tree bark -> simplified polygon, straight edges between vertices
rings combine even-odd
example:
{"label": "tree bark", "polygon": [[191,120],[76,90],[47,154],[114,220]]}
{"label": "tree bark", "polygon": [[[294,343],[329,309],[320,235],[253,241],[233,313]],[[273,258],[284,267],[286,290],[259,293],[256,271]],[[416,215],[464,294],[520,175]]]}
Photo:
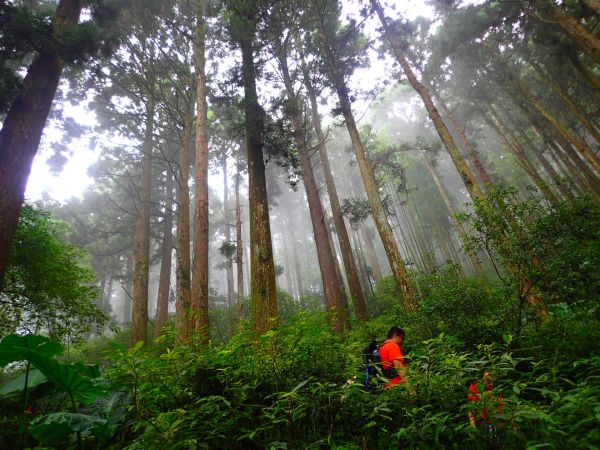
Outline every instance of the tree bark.
{"label": "tree bark", "polygon": [[329,314],[329,320],[333,328],[339,332],[344,331],[349,325],[346,311],[343,305],[342,293],[336,271],[327,228],[325,222],[325,216],[313,170],[305,131],[306,127],[301,104],[298,100],[288,68],[286,52],[282,49],[278,56],[280,69],[290,104],[295,141],[300,153],[300,161],[305,188],[313,230],[326,306]]}
{"label": "tree bark", "polygon": [[129,282],[127,287],[122,280],[121,285],[123,292],[123,319],[122,324],[125,325],[131,323],[132,301],[132,297],[131,293],[133,289],[133,256],[131,253],[127,255],[126,262],[126,271],[125,269],[126,276]]}
{"label": "tree bark", "polygon": [[377,0],[370,0],[378,15],[384,31],[384,37],[388,42],[398,63],[400,64],[411,85],[420,96],[439,135],[457,169],[472,199],[474,200],[482,196],[483,193],[474,175],[461,153],[457,145],[436,108],[426,87],[418,81],[411,68],[400,46],[395,40],[390,30],[385,16],[383,10]]}
{"label": "tree bark", "polygon": [[371,280],[370,273],[369,273],[371,268],[367,265],[365,258],[365,253],[361,243],[360,234],[359,236],[358,228],[353,228],[353,232],[354,246],[356,248],[357,256],[362,268],[361,273],[362,271],[364,289],[366,290],[368,285],[371,294],[375,293],[374,292],[374,287]]}
{"label": "tree bark", "polygon": [[[517,104],[521,105],[521,98],[526,101],[530,106],[545,118],[559,135],[577,150],[589,163],[594,170],[600,174],[600,159],[590,148],[584,140],[574,134],[561,124],[559,120],[543,106],[539,100],[533,95],[517,73],[499,56],[496,50],[486,46],[490,53],[494,62],[503,68],[507,77],[507,84],[517,87],[516,92],[513,88],[513,95]],[[528,109],[525,105],[521,107]],[[515,97],[520,95],[520,98]]]}
{"label": "tree bark", "polygon": [[180,149],[177,176],[177,217],[176,288],[176,339],[177,343],[185,342],[191,335],[191,272],[190,239],[190,203],[189,180],[189,159],[192,135],[194,124],[194,113],[195,93],[190,98],[184,121],[183,138]]}
{"label": "tree bark", "polygon": [[303,65],[304,84],[307,90],[311,106],[312,124],[315,130],[318,143],[318,150],[326,184],[336,231],[338,238],[341,253],[351,298],[356,316],[361,320],[366,321],[369,319],[366,303],[363,292],[360,285],[360,280],[355,261],[353,255],[347,230],[342,213],[336,186],[333,177],[325,143],[325,137],[321,125],[321,120],[319,116],[316,94],[305,65]]}
{"label": "tree bark", "polygon": [[538,75],[551,89],[562,101],[579,121],[598,143],[600,143],[600,132],[598,129],[587,116],[587,115],[571,98],[560,86],[557,82],[545,73],[544,69],[531,58],[527,57],[526,59],[528,63],[535,71]]}
{"label": "tree bark", "polygon": [[539,150],[534,143],[528,136],[524,130],[513,121],[512,124],[517,133],[530,149],[539,163],[540,163],[555,189],[563,196],[572,199],[572,197],[569,190],[564,187],[560,182],[560,177],[554,168]]}
{"label": "tree bark", "polygon": [[139,341],[147,342],[148,302],[150,237],[150,212],[152,169],[152,159],[155,105],[153,96],[149,95],[147,101],[146,126],[142,154],[142,170],[139,191],[139,201],[137,205],[138,218],[136,224],[136,244],[134,270],[134,279],[132,305],[132,313],[130,347],[135,346]]}
{"label": "tree bark", "polygon": [[103,311],[105,311],[110,317],[112,310],[111,302],[113,290],[114,280],[113,276],[109,276],[108,286],[107,289],[102,306]]}
{"label": "tree bark", "polygon": [[248,157],[249,191],[251,280],[250,294],[251,308],[250,306],[251,325],[255,333],[261,335],[277,325],[278,319],[277,297],[269,215],[269,211],[263,154],[263,113],[258,101],[256,86],[256,72],[254,58],[253,42],[256,34],[256,21],[254,7],[249,5],[250,11],[242,11],[245,28],[240,34],[240,45],[242,56],[242,76],[244,88],[244,95],[245,125]]}
{"label": "tree bark", "polygon": [[348,87],[339,66],[338,60],[330,46],[323,18],[313,0],[312,4],[318,23],[319,32],[323,41],[323,51],[335,89],[339,99],[341,109],[350,137],[355,155],[365,188],[370,209],[389,261],[403,305],[408,309],[414,309],[416,305],[414,300],[413,291],[404,263],[396,243],[383,206],[374,177],[372,168],[367,158],[352,111]]}
{"label": "tree bark", "polygon": [[172,239],[173,233],[172,229],[173,223],[173,199],[172,195],[173,185],[173,175],[169,167],[166,174],[166,186],[165,209],[163,227],[163,234],[161,264],[156,311],[154,323],[154,339],[160,335],[160,331],[168,316],[168,307],[171,279],[172,251]]}
{"label": "tree bark", "polygon": [[[461,239],[466,246],[467,244],[467,234],[462,223],[456,218],[456,211],[453,206],[451,200],[445,187],[439,177],[432,163],[429,158],[425,157],[424,160],[426,168],[432,177],[439,193],[442,198],[454,225]],[[477,255],[472,252],[468,251],[466,252],[475,271],[479,275],[484,275],[484,270],[482,265]]]}
{"label": "tree bark", "polygon": [[577,55],[571,55],[569,59],[578,73],[586,80],[591,87],[593,87],[592,92],[597,96],[595,97],[600,97],[600,79],[587,67],[580,61]]}
{"label": "tree bark", "polygon": [[542,194],[545,199],[552,205],[558,204],[558,200],[555,195],[551,192],[546,183],[541,177],[535,167],[530,161],[526,155],[524,150],[516,138],[508,128],[499,115],[490,105],[489,107],[492,118],[486,118],[488,125],[493,128],[504,143],[507,149],[514,155],[521,166],[531,178]]}
{"label": "tree bark", "polygon": [[589,191],[596,200],[600,202],[600,179],[583,160],[581,154],[576,152],[570,142],[568,141],[552,127],[546,128],[542,126],[532,111],[520,105],[525,114],[536,130],[546,138],[546,141],[556,148],[557,144],[562,149],[558,155],[565,157],[565,163],[569,166],[574,166],[577,168],[571,171],[571,176],[583,181],[581,185],[582,189]]}
{"label": "tree bark", "polygon": [[431,90],[441,106],[446,116],[450,121],[464,148],[485,187],[490,191],[494,189],[493,183],[487,171],[480,160],[478,155],[470,141],[466,136],[464,131],[446,104],[441,96],[433,86],[429,83],[426,83]]}
{"label": "tree bark", "polygon": [[[291,274],[292,272],[292,268],[291,261],[289,255],[288,243],[286,236],[287,235],[285,226],[283,226],[281,235],[282,237],[282,242],[284,258],[284,269],[285,273],[286,283],[287,292],[295,299],[297,298],[294,287]],[[282,226],[284,223],[282,220]]]}
{"label": "tree bark", "polygon": [[196,80],[196,102],[197,106],[196,125],[196,139],[195,146],[196,162],[194,170],[195,195],[193,252],[192,261],[191,301],[192,323],[192,328],[203,339],[203,344],[207,345],[210,338],[209,331],[209,318],[208,314],[209,300],[208,286],[209,282],[209,263],[208,259],[209,247],[209,205],[208,172],[209,155],[208,148],[208,131],[205,65],[206,67],[205,46],[206,24],[204,13],[206,6],[204,0],[196,2],[196,17],[197,21],[195,37],[194,49]]}
{"label": "tree bark", "polygon": [[297,250],[297,246],[298,242],[296,238],[295,227],[291,227],[291,232],[293,240],[292,247],[292,252],[294,263],[296,279],[296,284],[298,292],[298,301],[304,294],[304,290],[301,270],[303,269],[300,264]]}
{"label": "tree bark", "polygon": [[546,17],[553,22],[559,25],[562,30],[570,37],[593,59],[596,64],[600,64],[600,39],[594,34],[589,31],[582,25],[578,22],[576,18],[559,6],[553,6],[553,2],[547,1],[544,2]]}
{"label": "tree bark", "polygon": [[325,220],[331,252],[333,256],[337,280],[339,285],[342,298],[342,305],[345,311],[349,314],[350,310],[346,289],[345,281],[342,272],[337,254],[337,249],[335,245],[335,242],[331,225],[331,216],[326,216]]}
{"label": "tree bark", "polygon": [[237,286],[237,307],[238,317],[241,321],[244,317],[244,293],[243,270],[243,253],[242,230],[240,195],[240,167],[241,149],[238,149],[236,156],[235,198],[236,206],[236,264]]}
{"label": "tree bark", "polygon": [[360,229],[369,257],[371,263],[371,267],[376,284],[380,282],[382,278],[382,274],[381,269],[373,243],[373,242],[367,231],[364,223],[360,225]]}
{"label": "tree bark", "polygon": [[[229,212],[228,178],[227,171],[227,156],[225,154],[222,164],[224,189],[223,208],[225,227],[225,239],[228,244],[231,242],[231,228]],[[227,298],[228,306],[232,308],[234,301],[234,290],[233,267],[233,260],[231,256],[226,259],[227,292]]]}
{"label": "tree bark", "polygon": [[[0,135],[0,285],[1,288],[12,242],[16,232],[27,183],[34,157],[37,152],[46,122],[65,62],[61,57],[58,51],[49,44],[36,55],[26,74],[21,91],[14,101],[4,120]],[[82,0],[60,0],[52,23],[54,39],[60,39],[65,31],[75,26],[78,22],[82,6]]]}

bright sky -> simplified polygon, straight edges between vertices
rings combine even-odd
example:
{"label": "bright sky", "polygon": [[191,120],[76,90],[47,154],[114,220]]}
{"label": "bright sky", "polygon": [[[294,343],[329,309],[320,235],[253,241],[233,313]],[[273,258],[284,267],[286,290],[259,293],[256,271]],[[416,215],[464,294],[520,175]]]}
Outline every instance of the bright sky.
{"label": "bright sky", "polygon": [[[62,172],[58,175],[52,174],[46,162],[52,154],[52,142],[60,138],[60,132],[49,126],[45,131],[45,136],[33,164],[26,191],[26,197],[31,200],[41,199],[44,193],[54,200],[63,202],[74,196],[81,197],[85,189],[90,186],[93,181],[87,174],[87,168],[97,160],[99,151],[90,149],[89,139],[85,138],[73,141],[69,149],[71,154]],[[390,68],[389,61],[372,58],[372,64],[370,68],[357,71],[352,81],[354,86],[363,86],[367,88],[380,85]],[[423,4],[423,0],[388,0],[388,4],[395,4],[396,13],[400,13],[406,18],[411,20],[423,15],[431,17],[431,12],[428,7]],[[90,125],[95,124],[95,115],[84,108],[64,104],[65,116],[73,117],[79,123]],[[343,0],[344,13],[354,15],[358,13],[354,2],[350,0]],[[222,178],[216,173],[209,178],[209,184],[221,192]],[[359,101],[354,106],[357,111],[357,118],[361,117],[369,107],[369,102]],[[377,23],[373,21],[367,25],[367,33],[373,34]]]}

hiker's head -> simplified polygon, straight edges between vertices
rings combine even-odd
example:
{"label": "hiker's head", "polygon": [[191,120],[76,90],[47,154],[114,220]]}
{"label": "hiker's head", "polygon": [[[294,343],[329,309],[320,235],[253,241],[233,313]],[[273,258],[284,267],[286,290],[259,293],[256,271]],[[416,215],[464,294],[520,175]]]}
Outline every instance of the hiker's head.
{"label": "hiker's head", "polygon": [[401,328],[394,326],[389,330],[387,337],[388,340],[390,340],[394,341],[400,345],[402,344],[405,338],[405,332]]}

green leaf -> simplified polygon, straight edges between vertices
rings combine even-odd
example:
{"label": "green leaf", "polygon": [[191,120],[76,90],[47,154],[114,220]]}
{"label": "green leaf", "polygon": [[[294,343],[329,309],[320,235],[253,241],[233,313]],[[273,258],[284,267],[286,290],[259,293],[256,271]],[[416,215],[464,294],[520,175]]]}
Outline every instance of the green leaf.
{"label": "green leaf", "polygon": [[[26,375],[23,374],[12,380],[3,386],[0,390],[0,397],[14,394],[23,390],[24,388]],[[39,385],[47,381],[47,379],[38,369],[30,370],[28,380],[28,388],[30,389]]]}
{"label": "green leaf", "polygon": [[82,437],[94,435],[100,438],[109,438],[113,431],[107,425],[106,420],[84,414],[59,412],[37,418],[29,425],[29,431],[34,437],[45,445],[53,445],[67,441],[73,433],[81,433]]}
{"label": "green leaf", "polygon": [[305,380],[303,381],[293,388],[291,392],[295,392],[302,388],[303,387],[307,384],[309,380]]}
{"label": "green leaf", "polygon": [[[104,390],[99,386],[95,385],[91,379],[87,375],[90,373],[96,373],[94,369],[89,368],[80,363],[72,364],[67,364],[39,355],[32,355],[31,363],[41,371],[49,380],[54,382],[64,391],[69,393],[78,401],[86,405],[91,403],[99,396],[104,394]],[[83,370],[84,376],[80,375]]]}
{"label": "green leaf", "polygon": [[12,362],[24,360],[28,360],[30,352],[34,352],[49,357],[55,356],[63,353],[63,346],[58,342],[53,341],[46,337],[33,334],[22,336],[13,334],[5,337],[0,343],[0,366],[4,366]]}
{"label": "green leaf", "polygon": [[79,412],[91,415],[105,417],[109,426],[115,426],[122,420],[126,413],[131,402],[131,398],[127,391],[117,391],[111,393],[105,397],[100,397],[91,405],[81,408]]}

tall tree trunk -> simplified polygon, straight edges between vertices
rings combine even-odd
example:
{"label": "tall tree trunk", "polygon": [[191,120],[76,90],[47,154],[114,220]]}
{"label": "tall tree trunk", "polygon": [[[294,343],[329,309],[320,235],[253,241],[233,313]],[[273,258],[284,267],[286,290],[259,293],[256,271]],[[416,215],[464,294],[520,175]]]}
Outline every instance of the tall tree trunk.
{"label": "tall tree trunk", "polygon": [[354,246],[356,248],[357,256],[361,265],[362,269],[363,281],[365,291],[368,287],[371,294],[375,293],[374,292],[374,287],[370,276],[371,268],[367,265],[365,257],[365,253],[362,245],[359,233],[358,228],[353,228],[353,232]]}
{"label": "tall tree trunk", "polygon": [[302,112],[302,106],[298,100],[288,68],[286,52],[282,49],[279,54],[279,64],[292,112],[292,121],[295,142],[300,152],[300,161],[305,188],[313,230],[326,306],[329,313],[329,320],[334,329],[339,332],[349,327],[347,313],[343,305],[342,293],[336,271],[335,263],[331,248],[328,231],[325,222],[325,216],[311,162],[305,128],[305,121]]}
{"label": "tall tree trunk", "polygon": [[566,197],[572,198],[569,190],[565,188],[565,186],[560,184],[560,177],[554,168],[544,156],[542,152],[538,149],[534,143],[529,137],[526,132],[513,121],[512,124],[518,134],[525,143],[531,150],[531,152],[539,162],[548,176],[556,190],[562,195]]}
{"label": "tall tree trunk", "polygon": [[150,211],[152,168],[152,158],[155,104],[153,96],[149,95],[147,102],[146,125],[142,154],[142,170],[140,184],[138,188],[139,194],[139,201],[137,205],[138,218],[136,224],[136,243],[134,273],[134,280],[132,304],[132,315],[130,344],[131,348],[141,341],[147,342],[149,266],[150,240]]}
{"label": "tall tree trunk", "polygon": [[236,215],[236,264],[237,286],[237,308],[238,316],[240,320],[244,318],[244,293],[243,270],[243,253],[242,230],[240,195],[240,168],[241,148],[236,153],[236,166],[235,189]]}
{"label": "tall tree trunk", "polygon": [[593,73],[588,67],[581,62],[577,55],[571,55],[569,59],[578,73],[586,80],[591,87],[593,87],[592,92],[598,97],[600,97],[600,78]]}
{"label": "tall tree trunk", "polygon": [[[503,122],[501,116],[491,105],[490,109],[495,119],[504,129],[504,134],[508,136],[512,139],[514,149],[521,154],[517,156],[523,167],[530,175],[548,202],[554,205],[558,204],[558,199],[552,191],[549,184],[543,178],[537,166],[531,162],[531,160],[527,155],[526,148],[519,140],[515,134],[515,130],[532,154],[539,160],[553,182],[552,174],[556,174],[553,168],[548,164],[546,160],[541,157],[539,151],[523,130],[519,123],[514,120],[510,120],[509,125]],[[504,114],[510,117],[510,114]]]}
{"label": "tall tree trunk", "polygon": [[245,5],[240,13],[244,28],[239,35],[242,58],[242,75],[244,90],[245,125],[248,157],[249,189],[251,279],[250,296],[251,305],[250,309],[251,323],[254,332],[261,335],[277,325],[278,313],[275,274],[269,217],[269,211],[263,152],[263,112],[259,104],[256,88],[256,73],[254,59],[253,43],[256,33],[256,5]]}
{"label": "tall tree trunk", "polygon": [[405,307],[409,309],[414,309],[416,305],[413,296],[413,292],[403,260],[393,236],[378,190],[371,165],[367,158],[352,111],[348,87],[339,66],[339,62],[330,45],[330,40],[327,35],[323,18],[314,0],[311,0],[320,34],[323,41],[323,51],[335,89],[339,99],[341,109],[350,137],[354,152],[363,181],[372,215],[385,250],[395,279],[401,300]]}
{"label": "tall tree trunk", "polygon": [[298,299],[300,299],[305,293],[303,285],[302,275],[301,271],[302,267],[300,264],[297,249],[298,242],[296,236],[295,229],[293,226],[291,230],[293,239],[292,248],[292,252],[294,263],[296,279],[296,284],[298,291]]}
{"label": "tall tree trunk", "polygon": [[299,131],[303,125],[301,117],[295,117],[294,123],[296,142],[300,150],[300,161],[313,229],[313,233],[315,242],[327,309],[330,313],[330,321],[336,331],[342,331],[348,327],[347,314],[343,307],[342,295],[329,240],[327,229],[325,223],[325,216],[319,195],[310,159],[308,147],[305,136],[300,136]]}
{"label": "tall tree trunk", "polygon": [[497,112],[489,105],[490,111],[492,118],[486,118],[488,125],[493,128],[504,143],[507,149],[514,155],[521,166],[530,177],[539,189],[543,196],[550,204],[554,205],[558,204],[558,200],[555,195],[551,192],[546,183],[541,177],[535,167],[530,161],[521,145],[503,121]]}
{"label": "tall tree trunk", "polygon": [[209,263],[208,259],[209,247],[209,205],[208,172],[209,155],[208,148],[208,133],[205,66],[206,65],[205,50],[206,22],[204,17],[206,5],[204,0],[199,0],[196,4],[196,17],[197,21],[194,47],[196,82],[196,101],[197,105],[195,150],[196,158],[194,173],[195,192],[194,227],[191,291],[192,328],[203,338],[203,343],[207,345],[209,338],[209,318],[208,314],[209,302],[208,286],[209,282]]}
{"label": "tall tree trunk", "polygon": [[123,292],[123,303],[122,308],[123,316],[122,325],[131,324],[132,302],[132,295],[131,293],[133,289],[133,254],[129,254],[126,259],[126,271],[127,277],[132,276],[128,281],[127,285],[121,280],[121,285]]}
{"label": "tall tree trunk", "polygon": [[386,188],[387,195],[392,199],[391,205],[396,219],[396,225],[394,228],[398,241],[404,245],[407,254],[415,267],[423,266],[418,259],[422,259],[421,255],[413,237],[412,230],[410,223],[406,214],[406,209],[400,201],[397,193],[388,185]]}
{"label": "tall tree trunk", "polygon": [[[4,120],[0,135],[0,285],[1,288],[8,260],[10,246],[16,232],[27,183],[34,157],[38,149],[45,125],[65,62],[52,39],[49,44],[43,47],[28,69],[20,92],[14,101]],[[78,22],[82,6],[82,0],[60,0],[52,24],[54,38],[60,39],[65,31],[75,26]]]}
{"label": "tall tree trunk", "polygon": [[[223,208],[225,227],[225,239],[228,244],[231,242],[231,228],[229,210],[228,180],[227,169],[227,157],[226,154],[223,158],[222,167],[223,173],[224,191]],[[233,260],[230,256],[226,261],[227,289],[227,301],[230,308],[233,304],[234,298]]]}
{"label": "tall tree trunk", "polygon": [[377,13],[383,28],[385,37],[393,51],[395,58],[402,68],[411,85],[420,96],[439,135],[457,169],[472,199],[474,200],[484,195],[473,173],[461,153],[457,145],[436,108],[426,87],[418,81],[411,68],[399,44],[395,39],[391,32],[382,8],[377,0],[370,0]]}
{"label": "tall tree trunk", "polygon": [[[244,247],[243,256],[243,264],[245,280],[245,286],[250,286],[251,282],[250,268],[250,262],[248,258],[249,252],[250,254],[250,249],[249,245],[245,245]],[[249,243],[249,233],[246,233],[247,240]],[[249,292],[248,295],[250,295]]]}
{"label": "tall tree trunk", "polygon": [[304,84],[307,90],[311,106],[312,124],[315,130],[318,142],[317,146],[326,184],[336,231],[338,238],[341,253],[351,298],[356,316],[361,320],[366,321],[369,319],[366,303],[363,292],[360,285],[360,279],[354,259],[347,230],[342,213],[336,186],[333,177],[325,143],[325,137],[321,125],[321,121],[318,111],[318,105],[315,91],[309,76],[308,70],[303,63]]}
{"label": "tall tree trunk", "polygon": [[571,175],[578,179],[584,180],[582,188],[589,191],[597,200],[600,200],[600,179],[582,159],[581,154],[576,152],[568,141],[559,133],[555,129],[551,127],[547,129],[541,125],[539,121],[532,111],[522,106],[521,108],[536,130],[545,137],[546,141],[555,146],[558,144],[562,150],[560,154],[566,157],[566,160],[576,167],[576,170],[572,171]]}
{"label": "tall tree trunk", "polygon": [[111,301],[112,297],[114,282],[114,278],[111,276],[109,276],[108,285],[104,298],[104,300],[102,306],[103,311],[105,311],[109,316],[112,311]]}
{"label": "tall tree trunk", "polygon": [[464,148],[485,187],[489,190],[493,190],[494,186],[489,174],[483,165],[476,151],[460,125],[446,104],[441,96],[433,86],[432,84],[426,82],[426,86],[431,90],[441,106],[446,116],[450,121]]}
{"label": "tall tree trunk", "polygon": [[554,128],[560,136],[572,145],[589,163],[596,173],[600,174],[600,160],[596,154],[591,150],[585,141],[568,130],[548,111],[533,97],[528,98],[530,104],[538,110]]}
{"label": "tall tree trunk", "polygon": [[342,297],[343,306],[346,311],[350,312],[350,306],[348,302],[348,298],[346,289],[346,285],[343,273],[342,272],[339,259],[337,255],[339,251],[335,245],[335,240],[334,233],[331,226],[329,224],[331,219],[328,215],[326,222],[327,228],[331,251],[334,261],[336,273]]}
{"label": "tall tree trunk", "polygon": [[360,230],[367,249],[368,256],[371,263],[371,267],[376,284],[380,282],[382,278],[382,274],[381,269],[373,243],[373,242],[367,231],[364,223],[360,225]]}
{"label": "tall tree trunk", "polygon": [[553,22],[559,25],[562,30],[570,37],[594,60],[596,64],[600,64],[600,38],[593,33],[589,31],[582,25],[578,22],[576,18],[571,15],[560,6],[555,6],[553,1],[548,0],[544,2],[544,15]]}
{"label": "tall tree trunk", "polygon": [[194,124],[194,112],[195,94],[191,94],[184,121],[183,136],[180,149],[177,176],[177,213],[176,292],[176,342],[181,343],[187,340],[191,334],[191,267],[190,244],[190,203],[189,180],[189,161],[191,142]]}
{"label": "tall tree trunk", "polygon": [[560,171],[560,175],[559,173],[561,187],[565,189],[567,197],[571,199],[583,192],[584,190],[581,186],[586,183],[578,175],[573,164],[553,141],[548,141],[536,132],[538,131],[534,129],[534,131],[547,147],[546,154],[551,158],[555,165]]}
{"label": "tall tree trunk", "polygon": [[[522,105],[522,100],[525,100],[529,106],[535,110],[545,118],[551,125],[556,132],[566,141],[570,143],[589,163],[594,170],[600,174],[600,159],[590,148],[584,140],[570,131],[564,126],[560,122],[552,113],[545,108],[537,98],[533,95],[528,87],[522,80],[519,75],[501,58],[496,49],[486,46],[495,64],[502,67],[506,75],[507,80],[506,85],[510,86],[516,103],[522,108],[530,109]],[[515,91],[514,87],[518,88]]]}
{"label": "tall tree trunk", "polygon": [[286,285],[287,291],[293,298],[297,298],[294,288],[292,279],[291,275],[292,271],[292,267],[290,259],[289,254],[288,244],[286,236],[285,227],[283,227],[281,235],[282,237],[282,242],[284,258],[284,269],[286,281]]}
{"label": "tall tree trunk", "polygon": [[[105,273],[101,279],[98,292],[99,292],[99,296],[96,302],[97,306],[103,311],[106,312],[105,307],[105,299],[106,293],[105,293],[107,281],[107,277]],[[97,327],[93,327],[97,333],[99,331]]]}
{"label": "tall tree trunk", "polygon": [[[426,168],[432,177],[439,193],[446,207],[459,236],[465,245],[467,245],[467,234],[462,223],[456,217],[456,212],[446,189],[439,177],[430,159],[425,156],[424,160]],[[470,261],[475,271],[479,275],[484,275],[484,270],[482,265],[477,255],[471,251],[466,251]]]}
{"label": "tall tree trunk", "polygon": [[167,319],[168,315],[168,307],[171,279],[172,252],[173,220],[173,196],[172,192],[173,188],[173,174],[169,167],[166,174],[166,183],[165,212],[163,224],[163,236],[162,247],[161,264],[156,311],[154,323],[154,337],[157,338],[160,334],[160,329]]}
{"label": "tall tree trunk", "polygon": [[547,75],[544,69],[531,57],[525,57],[528,63],[535,71],[538,75],[551,89],[562,101],[596,141],[600,143],[600,130],[592,122],[584,111],[573,101],[568,93],[563,90],[560,86],[551,76]]}

